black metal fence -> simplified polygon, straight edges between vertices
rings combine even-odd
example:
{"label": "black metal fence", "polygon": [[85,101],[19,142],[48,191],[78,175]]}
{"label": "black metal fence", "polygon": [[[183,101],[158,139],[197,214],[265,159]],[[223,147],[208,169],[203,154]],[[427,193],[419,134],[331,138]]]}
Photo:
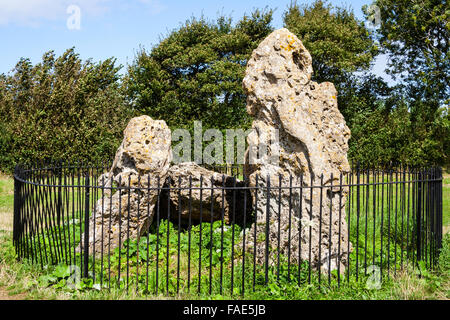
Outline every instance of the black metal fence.
{"label": "black metal fence", "polygon": [[154,177],[138,177],[138,181],[116,181],[104,174],[110,167],[109,162],[95,165],[51,163],[16,167],[14,178],[14,226],[13,239],[18,258],[27,259],[42,266],[62,263],[72,267],[83,278],[90,278],[102,288],[134,289],[143,294],[219,294],[243,295],[250,290],[265,290],[270,283],[291,282],[295,285],[337,285],[364,280],[370,275],[385,278],[401,269],[418,267],[418,261],[432,269],[436,264],[442,239],[442,170],[436,167],[414,168],[401,166],[373,169],[358,167],[340,177],[307,181],[305,177],[272,179],[268,177],[250,186],[240,167],[214,168],[228,174],[217,181],[212,177],[202,177],[194,183],[192,177],[170,181]]}

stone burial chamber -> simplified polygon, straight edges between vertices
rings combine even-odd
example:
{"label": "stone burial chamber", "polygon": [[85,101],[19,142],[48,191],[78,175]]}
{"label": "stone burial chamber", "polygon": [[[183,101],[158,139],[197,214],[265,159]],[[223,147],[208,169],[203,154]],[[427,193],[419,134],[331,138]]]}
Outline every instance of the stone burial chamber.
{"label": "stone burial chamber", "polygon": [[[344,271],[351,245],[348,241],[345,206],[348,189],[338,187],[340,175],[350,171],[347,155],[350,131],[338,109],[336,88],[331,82],[317,83],[310,79],[313,72],[311,56],[298,38],[285,28],[273,32],[254,50],[248,62],[242,86],[247,96],[247,113],[253,117],[251,133],[247,136],[248,148],[246,152],[244,168],[245,183],[231,176],[209,170],[193,162],[172,164],[171,131],[163,120],[154,120],[148,116],[132,118],[125,130],[123,139],[110,170],[98,179],[98,184],[106,188],[94,206],[89,223],[89,252],[106,252],[117,247],[129,237],[134,240],[146,233],[158,213],[162,219],[169,217],[175,222],[189,223],[208,222],[224,219],[225,223],[242,223],[244,212],[250,225],[244,247],[250,252],[256,252],[256,261],[264,263],[269,244],[269,263],[276,263],[278,252],[290,257],[292,263],[299,262],[299,257],[324,271],[339,268]],[[266,153],[256,158],[249,148],[263,145],[268,147]],[[320,184],[334,187],[321,189]],[[85,246],[83,239],[78,250]],[[278,137],[274,144],[273,137]]]}
{"label": "stone burial chamber", "polygon": [[[109,171],[98,178],[98,186],[104,187],[100,197],[94,206],[89,223],[89,252],[107,252],[117,247],[129,238],[134,240],[145,234],[157,215],[161,218],[169,218],[176,223],[180,220],[183,225],[200,223],[200,217],[203,222],[222,220],[226,223],[242,223],[246,212],[246,222],[251,220],[251,200],[249,191],[243,189],[243,182],[231,176],[206,169],[192,162],[181,163],[172,165],[171,131],[163,120],[154,120],[147,115],[131,119],[124,131],[124,138],[116,153],[112,166]],[[120,189],[111,194],[111,186]],[[78,251],[84,246],[84,239],[82,239]],[[245,211],[243,203],[247,203]]]}
{"label": "stone burial chamber", "polygon": [[175,222],[179,221],[185,226],[189,226],[190,223],[208,222],[222,220],[222,214],[224,223],[228,224],[233,222],[240,224],[251,221],[252,217],[251,197],[250,192],[246,189],[243,181],[231,176],[209,170],[200,166],[193,162],[186,162],[171,166],[168,173],[169,177],[166,182],[162,191],[159,204],[160,208],[161,218],[167,218],[167,214],[170,212],[171,220]]}

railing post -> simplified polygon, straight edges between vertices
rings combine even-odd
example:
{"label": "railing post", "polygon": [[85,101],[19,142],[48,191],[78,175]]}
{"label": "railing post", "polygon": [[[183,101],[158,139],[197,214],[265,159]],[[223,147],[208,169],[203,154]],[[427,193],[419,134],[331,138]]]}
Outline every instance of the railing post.
{"label": "railing post", "polygon": [[17,178],[19,175],[19,165],[16,165],[14,172],[13,179],[14,177],[14,202],[13,206],[14,210],[13,223],[13,241],[15,248],[16,253],[19,258],[19,250],[18,245],[19,245],[18,241],[20,237],[21,231],[19,228],[21,223],[20,222],[20,204],[19,200],[21,187],[21,183]]}
{"label": "railing post", "polygon": [[[359,235],[360,205],[360,164],[358,160],[357,167],[357,183],[356,181],[357,188],[356,193],[357,193],[356,197],[357,203],[356,214],[357,212],[356,232],[356,243],[359,244]],[[359,245],[357,245],[356,248],[356,260],[355,264],[356,268],[356,281],[358,281],[358,277],[359,259]]]}
{"label": "railing post", "polygon": [[[268,284],[269,278],[268,274],[269,264],[269,247],[270,229],[269,225],[270,221],[270,188],[271,190],[270,181],[270,177],[268,174],[267,179],[267,193],[266,214],[266,218],[265,239],[265,283]],[[255,227],[256,229],[256,224]]]}
{"label": "railing post", "polygon": [[89,247],[89,207],[90,189],[89,174],[89,170],[86,171],[85,180],[85,201],[84,224],[84,244],[83,248],[84,252],[83,251],[84,257],[84,266],[83,270],[84,272],[83,274],[84,278],[88,278],[88,269]]}
{"label": "railing post", "polygon": [[421,223],[422,201],[422,170],[421,172],[419,168],[418,176],[417,195],[416,221],[416,225],[417,248],[417,261],[421,261]]}
{"label": "railing post", "polygon": [[55,181],[58,181],[57,202],[56,201],[57,224],[60,229],[61,227],[61,217],[62,197],[62,161],[57,163],[55,173],[56,173],[56,177]]}
{"label": "railing post", "polygon": [[437,240],[437,250],[439,253],[442,247],[443,223],[442,225],[443,219],[443,202],[442,198],[443,194],[443,173],[442,168],[438,168],[438,176],[437,207],[437,216],[438,214],[437,221],[438,219],[437,231],[438,235]]}

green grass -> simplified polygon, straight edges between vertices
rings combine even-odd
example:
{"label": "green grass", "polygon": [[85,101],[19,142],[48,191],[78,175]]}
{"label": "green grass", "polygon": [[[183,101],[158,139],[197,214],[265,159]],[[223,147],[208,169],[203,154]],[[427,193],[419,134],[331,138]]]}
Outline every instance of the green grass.
{"label": "green grass", "polygon": [[[198,252],[192,251],[192,260],[189,293],[187,289],[187,263],[186,254],[188,242],[188,232],[180,232],[181,257],[178,269],[177,245],[178,241],[175,225],[171,225],[172,233],[169,239],[171,251],[160,246],[159,267],[159,295],[154,294],[156,254],[151,255],[149,260],[150,270],[148,280],[145,272],[147,264],[146,254],[147,238],[142,238],[140,244],[133,240],[121,250],[116,249],[111,258],[111,270],[121,270],[122,277],[128,270],[130,277],[128,295],[125,282],[113,277],[110,290],[105,289],[97,290],[101,278],[107,284],[109,279],[100,273],[101,262],[97,257],[96,266],[96,284],[91,279],[81,281],[76,289],[72,289],[67,286],[69,280],[74,275],[65,263],[41,269],[39,264],[33,264],[26,260],[19,262],[15,259],[15,254],[11,239],[11,231],[4,227],[11,224],[6,223],[1,226],[0,237],[0,287],[6,287],[11,294],[26,294],[26,298],[35,299],[166,299],[165,291],[168,284],[169,294],[178,298],[205,299],[240,298],[242,282],[242,263],[234,263],[234,276],[235,286],[232,293],[230,286],[230,272],[231,228],[225,232],[225,246],[223,268],[223,292],[219,293],[221,264],[216,241],[203,243],[202,265],[205,269],[202,278],[202,292],[196,293],[198,278],[198,266]],[[307,265],[303,265],[300,285],[288,279],[286,263],[282,263],[278,281],[276,268],[269,268],[269,286],[264,286],[263,269],[256,274],[256,290],[252,291],[252,264],[248,260],[245,273],[245,299],[445,299],[449,298],[449,275],[448,266],[430,273],[422,266],[422,278],[417,277],[418,270],[404,261],[405,268],[401,271],[399,263],[395,265],[397,272],[394,276],[391,263],[391,277],[385,277],[379,290],[366,288],[367,278],[362,271],[362,254],[366,247],[365,239],[369,239],[367,248],[370,262],[373,257],[379,262],[380,235],[392,234],[392,230],[381,230],[379,215],[374,223],[368,214],[368,232],[366,237],[365,229],[360,227],[358,242],[356,238],[355,210],[351,210],[351,241],[359,247],[360,276],[358,282],[352,274],[349,284],[345,282],[338,287],[335,275],[330,285],[323,283],[327,276],[322,276],[322,286],[318,285],[317,273],[312,272],[311,284],[307,284]],[[12,180],[4,176],[0,181],[0,213],[11,220],[13,199],[12,192]],[[444,222],[448,227],[449,217],[449,186],[445,186],[450,180],[447,176],[444,185]],[[445,256],[441,254],[440,266],[448,264],[448,235],[446,235]],[[155,241],[155,229],[149,236],[149,252],[156,252]],[[193,229],[191,241],[192,248],[198,245],[198,235],[199,227]],[[160,231],[160,242],[165,244],[167,240],[165,231],[168,226],[163,224]],[[373,235],[372,225],[376,225],[375,240],[376,253],[371,251]],[[209,273],[211,268],[213,276],[212,281],[213,295],[209,295]],[[402,241],[398,238],[391,238],[391,245],[402,246]],[[207,223],[203,232],[205,239],[211,237]],[[394,254],[391,246],[391,262],[400,256]],[[395,228],[395,219],[391,215],[390,227]],[[355,264],[356,250],[351,254],[351,260]],[[220,222],[216,222],[212,230],[220,229]],[[179,270],[181,280],[178,284],[176,274]],[[291,274],[297,274],[298,269],[290,269]],[[365,222],[365,215],[360,213],[360,219]],[[140,271],[140,277],[135,277],[138,267]],[[130,264],[124,263],[128,254]],[[180,289],[180,295],[176,295],[177,285]],[[368,208],[373,203],[369,196]],[[169,270],[169,278],[165,277],[166,270]],[[234,252],[237,256],[242,257],[242,253]],[[384,229],[388,225],[385,216]],[[106,260],[103,268],[109,267]],[[145,290],[148,281],[150,290]],[[121,264],[117,261],[120,253]],[[169,253],[169,263],[165,261]],[[138,294],[133,288],[139,288]],[[241,231],[236,229],[236,235]],[[118,271],[112,274],[117,276]],[[236,236],[235,243],[239,240]],[[210,258],[213,263],[209,264]]]}
{"label": "green grass", "polygon": [[[409,272],[400,271],[393,277],[383,279],[381,289],[367,289],[366,284],[366,278],[362,277],[358,282],[351,278],[350,283],[338,287],[335,281],[330,285],[317,286],[317,277],[313,276],[311,285],[304,283],[300,285],[286,281],[284,271],[279,282],[275,281],[273,270],[270,274],[269,287],[258,286],[255,292],[248,290],[245,299],[449,299],[449,271],[431,273],[423,269],[421,279],[416,271],[411,273],[412,267]],[[9,238],[4,233],[0,238],[0,286],[5,287],[10,294],[27,294],[24,298],[32,299],[171,299],[164,294],[165,286],[164,281],[158,296],[151,292],[136,292],[134,278],[130,282],[130,288],[127,292],[123,280],[119,285],[113,282],[111,290],[103,289],[98,291],[91,280],[81,282],[76,289],[72,289],[67,286],[70,275],[66,265],[51,266],[43,270],[36,264],[32,264],[27,261],[18,262],[15,258],[15,254]],[[226,286],[223,295],[217,294],[210,295],[205,291],[199,295],[195,293],[196,289],[194,281],[192,286],[194,293],[189,294],[185,292],[178,296],[173,297],[177,299],[241,299],[238,294],[231,296]],[[172,281],[168,290],[173,293],[176,284]],[[442,261],[448,261],[448,235],[447,239],[447,256]],[[217,286],[218,277],[215,277],[213,286]],[[262,277],[258,277],[257,281],[263,281]],[[230,282],[225,280],[225,284]]]}
{"label": "green grass", "polygon": [[13,192],[13,181],[10,177],[0,174],[0,230],[12,231],[12,217],[14,197]]}
{"label": "green grass", "polygon": [[446,231],[450,231],[449,229],[450,223],[450,174],[446,174],[444,175],[443,186],[443,223],[445,230]]}

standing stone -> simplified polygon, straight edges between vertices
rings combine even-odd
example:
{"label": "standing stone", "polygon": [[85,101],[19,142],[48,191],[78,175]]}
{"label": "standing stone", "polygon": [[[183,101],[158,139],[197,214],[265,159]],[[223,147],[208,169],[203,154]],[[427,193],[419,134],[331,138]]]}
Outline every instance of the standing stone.
{"label": "standing stone", "polygon": [[110,171],[98,178],[98,185],[111,189],[111,185],[122,188],[112,194],[106,188],[96,204],[90,219],[89,242],[89,252],[99,252],[103,249],[104,254],[108,250],[117,247],[129,238],[134,239],[138,238],[147,231],[153,220],[154,210],[158,196],[158,182],[164,184],[172,158],[171,145],[171,131],[163,120],[154,120],[148,116],[140,116],[130,120],[124,132],[124,138],[116,154]]}
{"label": "standing stone", "polygon": [[[276,263],[277,249],[279,244],[281,253],[290,257],[291,261],[298,262],[299,247],[302,260],[308,260],[317,267],[336,269],[339,256],[342,260],[341,270],[344,270],[348,249],[347,227],[345,219],[345,206],[347,190],[336,187],[323,189],[307,187],[320,186],[323,173],[323,185],[338,184],[341,173],[345,174],[350,170],[347,155],[350,131],[337,107],[337,91],[332,83],[326,82],[318,84],[310,79],[313,72],[311,56],[298,38],[288,30],[284,28],[273,32],[254,50],[248,63],[243,83],[243,87],[247,95],[247,112],[253,117],[252,132],[247,139],[249,146],[268,146],[266,154],[257,159],[253,158],[249,148],[246,153],[245,173],[249,178],[250,187],[255,187],[258,178],[258,189],[253,189],[253,197],[258,199],[256,229],[258,235],[256,242],[257,260],[264,262],[267,240],[264,236],[267,227],[269,231],[269,242],[270,263]],[[250,237],[247,243],[251,249],[254,245],[254,238]],[[288,186],[299,186],[301,182],[304,187],[290,190]],[[249,234],[254,234],[254,224]],[[270,178],[270,193],[267,187]]]}

